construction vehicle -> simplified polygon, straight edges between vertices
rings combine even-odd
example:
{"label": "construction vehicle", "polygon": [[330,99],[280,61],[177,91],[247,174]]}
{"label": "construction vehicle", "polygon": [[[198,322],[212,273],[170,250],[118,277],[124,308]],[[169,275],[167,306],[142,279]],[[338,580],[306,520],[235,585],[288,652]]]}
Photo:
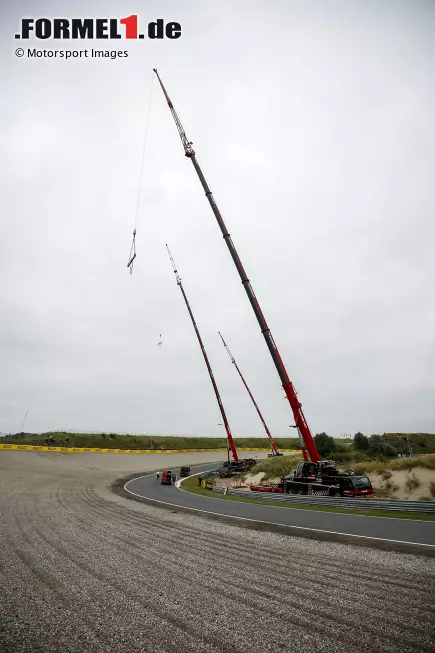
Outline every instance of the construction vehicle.
{"label": "construction vehicle", "polygon": [[207,354],[189,303],[183,287],[181,278],[178,272],[172,255],[169,249],[168,244],[166,246],[176,279],[177,284],[180,288],[182,294],[192,322],[210,377],[226,431],[228,445],[227,449],[228,455],[228,465],[230,462],[230,449],[233,457],[233,462],[239,462],[239,457],[232,435],[224,407],[212,370]]}
{"label": "construction vehicle", "polygon": [[161,480],[161,484],[164,485],[171,485],[173,480],[172,470],[164,470],[162,473]]}
{"label": "construction vehicle", "polygon": [[228,463],[230,460],[230,456],[229,451],[231,450],[233,457],[235,461],[239,460],[238,454],[235,445],[227,418],[225,411],[213,373],[207,354],[189,303],[183,287],[181,278],[178,272],[172,255],[168,246],[166,244],[167,251],[171,262],[178,286],[179,286],[193,325],[206,365],[219,407],[227,435],[227,440],[229,444],[228,451]]}
{"label": "construction vehicle", "polygon": [[[172,102],[156,69],[154,70],[177,128],[185,155],[192,163],[217,222],[236,268],[255,315],[278,374],[293,414],[294,422],[293,427],[297,429],[301,445],[304,461],[313,463],[316,477],[322,479],[322,485],[325,478],[345,478],[337,472],[327,476],[321,470],[327,469],[330,461],[322,461],[318,451],[303,411],[294,386],[289,377],[277,347],[253,289],[219,209],[197,159],[193,144],[188,138]],[[305,466],[302,470],[296,470],[295,478],[310,486],[308,480],[312,475],[307,473]],[[354,479],[349,481],[353,489],[357,489],[353,484],[358,482]],[[327,487],[329,491],[332,487],[333,483]],[[363,483],[367,482],[367,477],[357,477],[366,479]]]}
{"label": "construction vehicle", "polygon": [[295,423],[294,426],[297,430],[301,444],[304,460],[317,462],[321,459],[318,452],[295,389],[288,375],[283,362],[252,287],[233,242],[197,159],[192,142],[188,140],[185,131],[158,73],[157,69],[153,69],[156,75],[176,125],[183,147],[185,156],[190,159],[195,169],[228,248],[252,307],[280,378],[284,390],[291,407]]}
{"label": "construction vehicle", "polygon": [[366,476],[357,476],[351,473],[337,470],[335,461],[329,460],[324,460],[317,463],[299,461],[297,468],[287,476],[283,477],[281,485],[285,493],[307,495],[346,497],[364,497],[368,498],[372,497],[374,493],[370,479]]}
{"label": "construction vehicle", "polygon": [[249,471],[258,462],[254,459],[243,459],[243,460],[224,462],[221,467],[220,466],[217,471],[220,478],[233,476],[236,474],[243,473]]}
{"label": "construction vehicle", "polygon": [[357,476],[352,473],[337,470],[335,461],[329,460],[324,460],[317,463],[299,461],[297,468],[282,478],[279,483],[268,483],[250,487],[251,491],[258,492],[271,492],[304,495],[358,498],[374,498],[374,491],[369,476]]}
{"label": "construction vehicle", "polygon": [[268,454],[268,458],[269,457],[284,455],[278,451],[276,444],[269,430],[261,412],[241,372],[234,358],[221,333],[218,332],[224,346],[247,391],[254,405],[262,423],[271,444],[272,453]]}

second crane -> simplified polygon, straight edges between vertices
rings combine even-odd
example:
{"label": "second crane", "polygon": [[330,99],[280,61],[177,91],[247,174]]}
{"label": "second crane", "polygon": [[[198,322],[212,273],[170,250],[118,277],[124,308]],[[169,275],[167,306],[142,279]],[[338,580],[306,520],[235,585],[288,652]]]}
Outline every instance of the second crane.
{"label": "second crane", "polygon": [[242,381],[254,405],[262,423],[270,442],[272,450],[272,454],[269,454],[269,456],[279,456],[284,454],[279,452],[276,444],[265,421],[261,412],[246,382],[234,358],[221,333],[218,332],[224,346]]}

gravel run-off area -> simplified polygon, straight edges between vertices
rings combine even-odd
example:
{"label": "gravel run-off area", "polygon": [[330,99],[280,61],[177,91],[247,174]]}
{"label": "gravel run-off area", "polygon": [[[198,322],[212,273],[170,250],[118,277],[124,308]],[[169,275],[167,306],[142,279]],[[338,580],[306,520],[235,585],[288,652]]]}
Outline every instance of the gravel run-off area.
{"label": "gravel run-off area", "polygon": [[258,653],[290,651],[308,653],[435,652],[435,563],[434,559],[244,529],[131,501],[111,492],[111,483],[120,476],[184,464],[222,460],[222,453],[173,454],[167,456],[0,451],[0,653],[71,653],[102,652],[131,653],[156,652]]}

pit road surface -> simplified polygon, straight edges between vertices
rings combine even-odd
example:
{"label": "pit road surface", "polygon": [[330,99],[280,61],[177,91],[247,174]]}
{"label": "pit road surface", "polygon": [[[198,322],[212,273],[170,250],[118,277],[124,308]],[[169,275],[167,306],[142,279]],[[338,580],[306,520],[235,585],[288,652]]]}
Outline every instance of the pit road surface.
{"label": "pit road surface", "polygon": [[71,454],[1,451],[0,460],[0,653],[162,652],[252,653],[293,652],[434,652],[435,563],[433,559],[248,530],[131,501],[110,492],[112,480],[130,473],[217,459],[223,454],[195,454],[137,457],[112,454]]}
{"label": "pit road surface", "polygon": [[[155,482],[154,477],[147,476],[129,481],[126,489],[140,496],[181,506],[276,524],[331,531],[369,538],[374,538],[418,544],[435,548],[435,521],[392,519],[315,511],[303,510],[274,506],[257,505],[220,499],[218,494],[207,497],[179,490],[174,486],[163,486]],[[192,467],[192,474],[217,467],[216,465]],[[267,501],[267,495],[260,496],[255,496]]]}

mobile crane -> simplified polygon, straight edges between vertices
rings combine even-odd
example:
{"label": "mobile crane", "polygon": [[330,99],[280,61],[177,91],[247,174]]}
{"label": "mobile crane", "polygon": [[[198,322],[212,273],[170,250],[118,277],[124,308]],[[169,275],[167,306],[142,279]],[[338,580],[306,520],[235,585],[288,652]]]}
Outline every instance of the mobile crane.
{"label": "mobile crane", "polygon": [[224,346],[244,385],[254,405],[262,423],[271,444],[272,452],[269,456],[279,456],[283,454],[278,451],[276,444],[265,421],[261,412],[246,382],[234,358],[221,333],[218,332]]}
{"label": "mobile crane", "polygon": [[302,410],[302,405],[298,398],[294,387],[288,375],[277,347],[254,292],[224,221],[196,157],[192,142],[188,140],[185,131],[160,77],[157,69],[153,69],[158,80],[174,120],[185,152],[185,156],[191,160],[222,233],[250,302],[280,378],[284,390],[292,410],[296,428],[298,432],[305,461],[311,460],[316,463],[321,460],[309,427]]}
{"label": "mobile crane", "polygon": [[282,478],[280,483],[277,487],[282,489],[283,493],[306,495],[312,495],[355,498],[363,497],[370,498],[374,496],[372,485],[368,476],[357,476],[351,473],[338,471],[335,462],[330,460],[323,460],[315,464],[311,462],[299,462],[297,468],[288,475]]}
{"label": "mobile crane", "polygon": [[[248,471],[255,464],[255,460],[251,459],[240,460],[238,454],[232,435],[221,397],[213,373],[203,342],[191,308],[182,284],[181,278],[176,267],[175,262],[167,244],[166,246],[168,254],[176,279],[177,285],[179,286],[194,328],[207,368],[210,377],[226,431],[227,435],[227,441],[230,447],[227,447],[228,457],[227,462],[223,465],[228,475],[232,475],[235,471]],[[233,461],[230,460],[230,448],[233,456]]]}
{"label": "mobile crane", "polygon": [[[219,407],[225,427],[227,435],[227,440],[233,456],[234,461],[238,461],[239,459],[225,411],[213,373],[199,330],[182,284],[182,281],[175,264],[173,257],[167,244],[166,245],[168,255],[171,262],[176,279],[177,284],[179,287],[186,305],[202,352]],[[228,463],[230,462],[229,449],[227,447],[228,455]]]}
{"label": "mobile crane", "polygon": [[[287,479],[291,488],[294,482],[299,482],[310,485],[312,491],[313,484],[320,483],[325,478],[343,474],[337,472],[334,461],[322,461],[309,427],[293,384],[288,375],[282,359],[248,277],[214,198],[199,164],[197,160],[192,141],[188,140],[183,126],[156,68],[153,69],[176,125],[186,158],[190,158],[223,236],[259,325],[279,376],[287,398],[291,407],[295,424],[300,440],[304,460],[293,473],[292,479]],[[314,481],[312,472],[314,468]]]}

